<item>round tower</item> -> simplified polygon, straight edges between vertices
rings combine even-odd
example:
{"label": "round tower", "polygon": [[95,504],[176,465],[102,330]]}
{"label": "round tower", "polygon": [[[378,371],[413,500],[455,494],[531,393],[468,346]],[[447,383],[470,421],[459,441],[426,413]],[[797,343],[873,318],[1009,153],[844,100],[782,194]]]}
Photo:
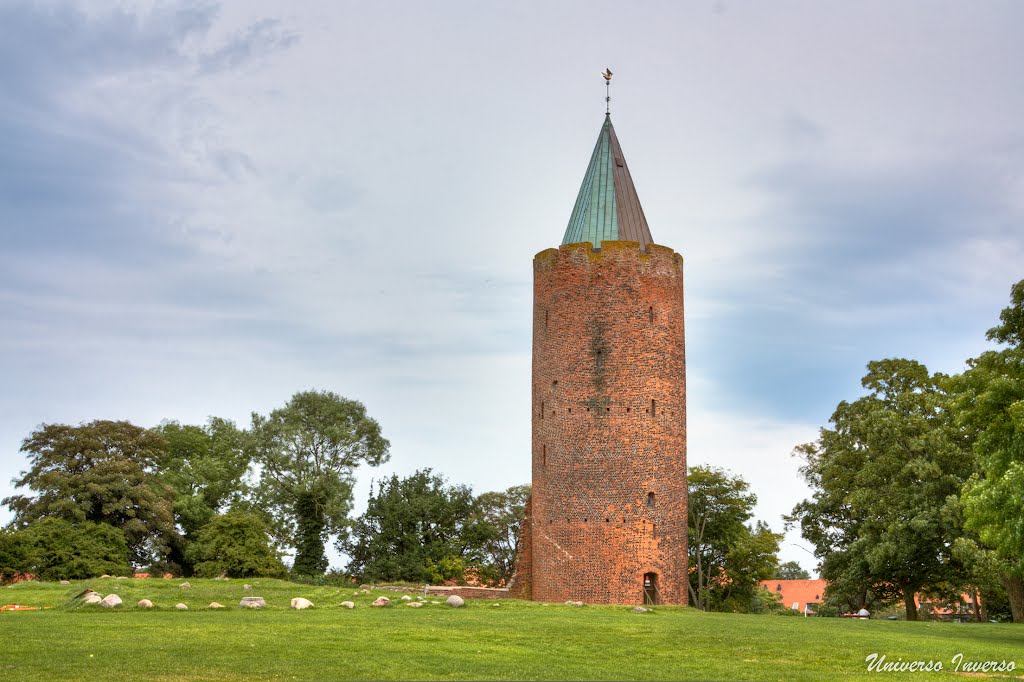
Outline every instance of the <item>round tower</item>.
{"label": "round tower", "polygon": [[532,487],[522,562],[532,599],[548,601],[578,600],[593,603],[687,603],[687,510],[683,280],[682,257],[671,249],[654,244],[610,120],[607,116],[561,247],[540,252],[534,259]]}

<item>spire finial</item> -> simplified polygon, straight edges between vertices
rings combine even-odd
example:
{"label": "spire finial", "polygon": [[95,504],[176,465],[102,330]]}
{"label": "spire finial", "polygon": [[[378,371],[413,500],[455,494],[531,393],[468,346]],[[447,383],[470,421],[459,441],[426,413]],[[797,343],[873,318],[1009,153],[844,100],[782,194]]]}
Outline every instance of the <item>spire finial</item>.
{"label": "spire finial", "polygon": [[610,69],[606,67],[605,71],[602,75],[606,82],[606,115],[610,115],[610,82],[612,78],[613,74]]}

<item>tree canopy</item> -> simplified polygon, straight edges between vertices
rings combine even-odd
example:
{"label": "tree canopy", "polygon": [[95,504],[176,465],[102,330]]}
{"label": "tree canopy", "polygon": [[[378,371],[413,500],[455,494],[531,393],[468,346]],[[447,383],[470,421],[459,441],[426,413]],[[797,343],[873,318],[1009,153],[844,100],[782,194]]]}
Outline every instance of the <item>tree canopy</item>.
{"label": "tree canopy", "polygon": [[764,524],[749,525],[757,499],[749,490],[749,484],[740,477],[719,468],[695,466],[688,473],[689,492],[688,499],[689,551],[690,578],[689,589],[692,605],[703,610],[751,611],[757,609],[756,596],[760,581],[771,578],[776,569],[778,545],[782,535],[774,533]]}
{"label": "tree canopy", "polygon": [[2,500],[14,513],[13,527],[22,528],[48,517],[62,518],[74,523],[90,522],[107,524],[122,531],[128,545],[130,560],[136,565],[143,565],[166,556],[177,539],[172,512],[172,489],[160,480],[158,467],[166,452],[167,443],[161,435],[123,421],[98,420],[79,426],[57,424],[43,425],[23,441],[21,451],[27,454],[30,466],[14,483],[18,488],[28,488],[34,495],[15,495]]}
{"label": "tree canopy", "polygon": [[104,523],[81,522],[73,523],[63,518],[49,517],[39,520],[19,530],[0,531],[0,582],[17,574],[29,574],[46,581],[85,579],[105,574],[114,575],[129,575],[132,571],[128,556],[128,545],[121,530]]}
{"label": "tree canopy", "polygon": [[977,459],[978,469],[965,488],[965,514],[968,528],[977,533],[983,549],[988,548],[995,554],[988,563],[1001,575],[1015,622],[1024,622],[1024,279],[1011,288],[1011,304],[1000,313],[1001,323],[987,332],[987,338],[1007,347],[989,351],[968,362],[968,370],[952,380],[959,426],[971,437],[973,452]]}
{"label": "tree canopy", "polygon": [[812,576],[795,561],[788,561],[779,565],[772,579],[781,580],[810,580]]}
{"label": "tree canopy", "polygon": [[265,522],[257,515],[241,512],[229,512],[222,515],[217,515],[202,527],[187,551],[189,561],[194,565],[196,575],[203,577],[215,577],[223,575],[229,577],[281,577],[288,571],[270,544],[269,530]]}
{"label": "tree canopy", "polygon": [[382,435],[378,422],[369,417],[363,404],[326,391],[306,391],[295,394],[284,407],[274,410],[266,417],[253,413],[250,442],[254,460],[260,465],[262,477],[259,493],[274,522],[275,535],[285,544],[297,550],[293,569],[297,574],[312,575],[323,573],[328,565],[324,548],[328,535],[344,535],[348,528],[355,468],[362,463],[376,466],[389,459],[389,443]]}
{"label": "tree canopy", "polygon": [[481,544],[491,537],[492,528],[482,523],[476,511],[475,498],[468,486],[447,484],[444,477],[425,468],[403,479],[394,475],[379,482],[376,491],[370,494],[366,512],[356,519],[350,538],[339,543],[339,549],[351,557],[348,571],[367,580],[390,580],[424,582],[439,582],[445,579],[459,579],[466,566],[483,560]]}
{"label": "tree canopy", "polygon": [[500,491],[482,493],[476,498],[475,507],[483,529],[477,534],[481,537],[483,560],[484,564],[496,580],[506,583],[511,579],[518,554],[520,531],[524,516],[525,506],[531,490],[530,485],[516,485]]}
{"label": "tree canopy", "polygon": [[925,366],[912,360],[894,359],[870,362],[862,384],[870,393],[851,403],[841,402],[830,420],[834,427],[821,429],[819,440],[796,448],[804,460],[802,472],[814,495],[796,506],[790,519],[800,522],[803,536],[815,546],[817,556],[822,558],[821,575],[830,581],[829,593],[865,594],[870,588],[884,600],[903,598],[909,621],[918,618],[914,597],[922,588],[937,589],[962,577],[963,567],[951,554],[952,543],[963,532],[958,496],[973,467],[965,439],[954,427],[941,375],[931,375]]}

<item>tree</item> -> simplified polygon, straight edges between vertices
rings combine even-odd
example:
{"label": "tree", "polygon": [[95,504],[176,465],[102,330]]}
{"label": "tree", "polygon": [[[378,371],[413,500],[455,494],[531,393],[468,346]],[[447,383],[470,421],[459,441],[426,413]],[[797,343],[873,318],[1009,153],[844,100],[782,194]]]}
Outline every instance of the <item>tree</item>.
{"label": "tree", "polygon": [[172,514],[172,489],[158,479],[158,464],[166,454],[167,443],[160,435],[123,421],[98,421],[79,426],[58,424],[44,425],[23,441],[21,451],[28,454],[30,466],[14,483],[35,492],[35,496],[15,495],[2,500],[14,513],[13,527],[22,528],[47,517],[63,518],[73,523],[91,522],[108,524],[122,531],[128,544],[130,560],[136,565],[144,565],[155,558],[166,556],[173,544],[178,541]]}
{"label": "tree", "polygon": [[378,483],[376,493],[371,492],[366,512],[355,521],[351,537],[339,543],[339,549],[352,558],[347,570],[368,580],[387,580],[423,582],[440,578],[457,578],[460,571],[470,564],[479,563],[483,557],[478,548],[492,530],[480,523],[472,492],[467,486],[448,485],[443,477],[426,468],[403,479],[394,475]]}
{"label": "tree", "polygon": [[252,414],[251,443],[255,460],[262,467],[260,494],[275,523],[274,533],[286,545],[297,548],[293,570],[300,575],[323,574],[327,566],[324,544],[329,534],[342,535],[347,532],[349,513],[352,505],[353,471],[361,462],[376,466],[388,460],[390,443],[382,436],[379,424],[368,416],[362,404],[330,392],[306,391],[295,394],[284,407],[274,410],[268,417]]}
{"label": "tree", "polygon": [[174,498],[173,505],[174,518],[183,535],[183,542],[172,547],[171,560],[186,575],[191,575],[193,567],[186,557],[186,546],[195,539],[197,533],[218,514],[240,504],[250,491],[247,476],[250,466],[250,454],[245,447],[244,433],[228,420],[211,417],[205,426],[183,425],[173,421],[163,423],[154,430],[167,441],[167,452],[159,464],[160,478],[173,489]]}
{"label": "tree", "polygon": [[21,529],[0,536],[0,557],[6,556],[13,565],[0,567],[0,571],[9,575],[13,573],[28,573],[46,581],[66,579],[85,579],[105,574],[124,575],[132,571],[128,558],[128,546],[122,531],[107,524],[87,522],[73,523],[61,518],[49,517],[37,521]]}
{"label": "tree", "polygon": [[871,392],[853,403],[841,402],[831,418],[832,429],[822,428],[818,442],[798,446],[797,453],[805,459],[801,472],[814,492],[813,499],[799,503],[788,520],[799,520],[804,537],[814,545],[821,560],[821,576],[830,581],[829,593],[865,594],[870,590],[885,601],[903,597],[908,621],[918,618],[914,595],[923,588],[936,589],[945,584],[963,581],[963,568],[951,553],[952,544],[963,532],[958,496],[971,471],[971,457],[962,434],[954,427],[941,375],[931,375],[925,366],[912,360],[891,359],[871,362],[861,384]]}
{"label": "tree", "polygon": [[521,525],[523,521],[526,503],[531,491],[530,485],[517,485],[503,491],[483,493],[476,498],[476,507],[481,523],[486,527],[482,535],[482,552],[485,564],[494,574],[495,578],[506,583],[511,579],[518,553],[518,545]]}
{"label": "tree", "polygon": [[692,605],[703,610],[750,610],[759,582],[773,576],[777,563],[778,542],[782,539],[761,522],[752,527],[748,525],[756,499],[743,479],[718,468],[696,466],[689,470],[688,520],[689,528],[689,563],[691,570],[689,588]]}
{"label": "tree", "polygon": [[269,530],[266,523],[258,516],[242,512],[229,512],[214,517],[199,531],[187,550],[188,560],[194,565],[196,574],[202,577],[215,577],[223,575],[234,578],[251,577],[281,577],[287,573],[287,569],[270,546]]}
{"label": "tree", "polygon": [[978,463],[978,470],[964,488],[964,499],[967,527],[979,535],[981,543],[991,549],[1009,601],[1014,622],[1024,622],[1024,279],[1012,286],[1011,304],[1000,313],[1001,324],[987,331],[987,339],[1008,347],[988,352],[968,361],[968,370],[950,382],[957,399],[958,423],[972,438],[972,447]]}
{"label": "tree", "polygon": [[801,567],[799,563],[795,561],[789,561],[779,565],[772,579],[779,580],[808,580],[812,578],[809,573]]}

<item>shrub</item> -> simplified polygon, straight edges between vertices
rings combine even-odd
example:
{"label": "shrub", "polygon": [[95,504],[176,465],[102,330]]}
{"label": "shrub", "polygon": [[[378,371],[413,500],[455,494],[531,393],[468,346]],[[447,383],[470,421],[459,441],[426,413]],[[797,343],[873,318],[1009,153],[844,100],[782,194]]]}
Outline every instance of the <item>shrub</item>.
{"label": "shrub", "polygon": [[87,522],[75,523],[59,518],[47,517],[17,531],[5,533],[0,542],[0,559],[5,565],[0,565],[0,572],[7,573],[12,570],[36,575],[40,580],[83,579],[105,574],[129,575],[132,570],[128,557],[129,548],[124,533],[119,529],[107,524]]}
{"label": "shrub", "polygon": [[283,577],[288,571],[270,545],[269,531],[265,522],[256,515],[240,512],[229,512],[222,515],[217,515],[198,532],[197,538],[186,550],[186,558],[194,564],[196,575],[202,577],[215,577],[223,575],[230,577]]}

